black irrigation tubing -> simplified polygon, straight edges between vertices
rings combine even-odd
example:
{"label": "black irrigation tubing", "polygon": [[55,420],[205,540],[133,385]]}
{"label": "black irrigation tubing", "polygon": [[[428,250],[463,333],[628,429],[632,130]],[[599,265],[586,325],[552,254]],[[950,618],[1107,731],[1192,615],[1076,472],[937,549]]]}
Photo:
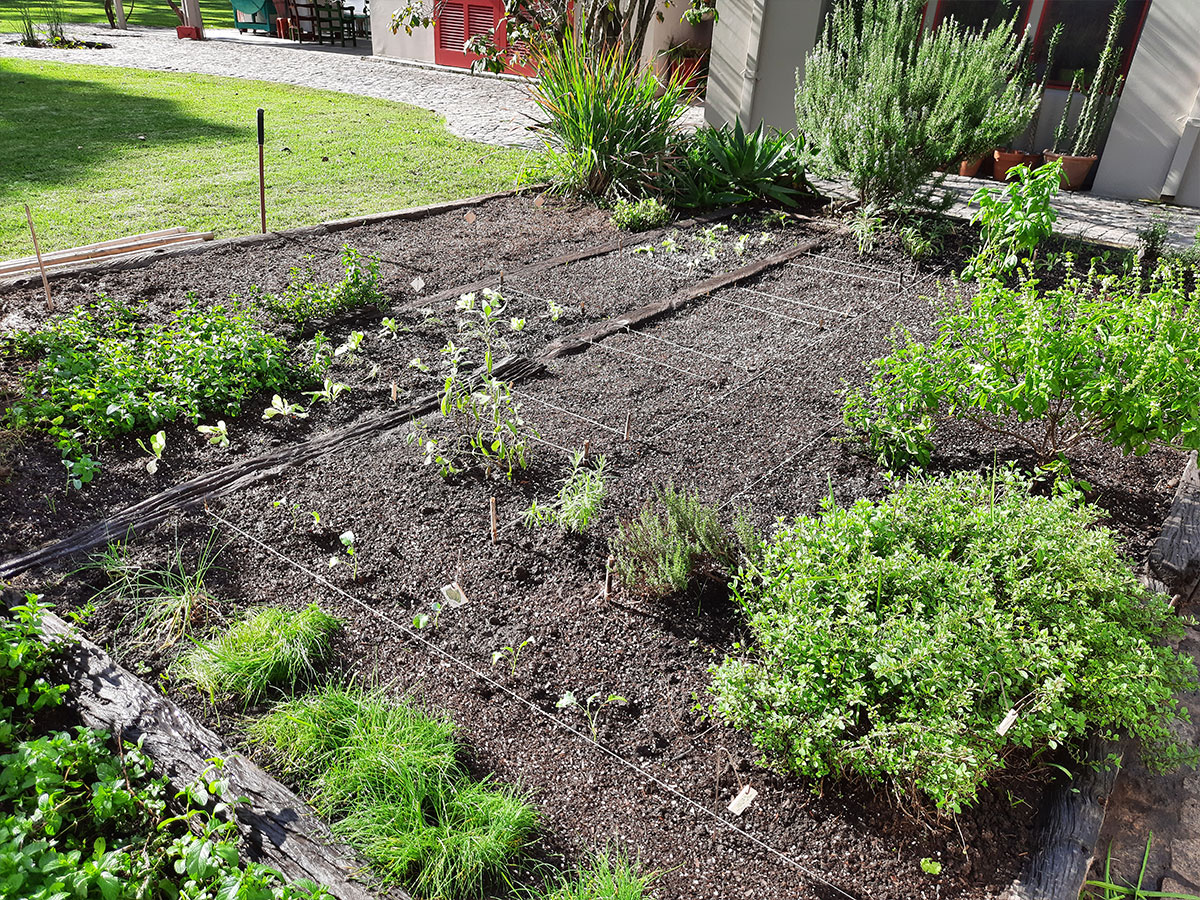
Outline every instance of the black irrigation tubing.
{"label": "black irrigation tubing", "polygon": [[713,819],[721,826],[741,836],[754,845],[793,867],[805,877],[849,900],[857,899],[820,874],[686,795],[668,782],[662,779],[517,693],[506,685],[477,670],[465,661],[431,642],[403,623],[361,600],[344,589],[221,516],[205,506],[205,511],[208,516],[277,557],[283,562],[351,602],[367,613],[392,626],[400,633],[446,661],[458,667],[550,723],[632,771],[646,781],[654,784],[697,811]]}

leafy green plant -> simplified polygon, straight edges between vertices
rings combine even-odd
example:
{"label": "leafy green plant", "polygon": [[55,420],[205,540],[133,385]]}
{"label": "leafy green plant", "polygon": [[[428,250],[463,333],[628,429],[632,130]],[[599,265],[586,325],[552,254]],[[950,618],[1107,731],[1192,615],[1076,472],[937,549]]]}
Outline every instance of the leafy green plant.
{"label": "leafy green plant", "polygon": [[715,669],[716,711],[725,721],[750,730],[755,743],[775,765],[809,777],[854,773],[886,783],[915,803],[923,796],[950,810],[960,810],[1019,747],[1033,752],[1068,744],[1086,734],[1128,732],[1142,740],[1146,757],[1165,767],[1187,756],[1170,729],[1185,714],[1174,695],[1197,684],[1192,660],[1162,642],[1182,629],[1164,598],[1143,588],[1119,554],[1113,534],[1095,524],[1100,514],[1073,495],[1033,496],[1028,482],[1003,469],[990,477],[969,473],[899,484],[880,502],[861,500],[844,510],[828,499],[819,518],[802,517],[776,531],[760,560],[740,572],[733,593],[747,615],[753,641]]}
{"label": "leafy green plant", "polygon": [[739,118],[732,127],[703,128],[683,143],[666,175],[667,191],[683,206],[728,205],[759,199],[794,207],[801,196],[816,194],[805,176],[805,168],[795,135],[767,132],[763,122],[753,132],[745,132]]}
{"label": "leafy green plant", "polygon": [[[264,410],[262,418],[267,421],[279,417],[286,419],[295,418],[301,419],[309,417],[302,404],[285,401],[279,394],[274,394],[272,400],[271,405]],[[332,381],[327,389],[332,390]]]}
{"label": "leafy green plant", "polygon": [[698,496],[685,490],[677,490],[672,483],[656,488],[654,502],[648,502],[642,509],[638,518],[620,523],[612,547],[617,572],[627,589],[650,596],[662,597],[685,590],[697,574],[724,575],[739,561],[737,548],[718,519],[716,508],[703,503]]}
{"label": "leafy green plant", "polygon": [[515,676],[522,650],[533,642],[533,638],[527,638],[519,644],[515,646],[506,646],[492,653],[491,660],[492,667],[507,659],[510,675]]}
{"label": "leafy green plant", "polygon": [[156,473],[166,447],[166,431],[160,430],[151,436],[149,446],[139,438],[137,441],[138,446],[149,456],[145,461],[145,466],[147,473],[152,475]]}
{"label": "leafy green plant", "polygon": [[1084,97],[1083,103],[1072,126],[1071,117],[1075,93],[1082,93],[1081,72],[1077,72],[1073,78],[1061,120],[1055,131],[1052,152],[1077,156],[1094,156],[1098,154],[1101,141],[1115,113],[1123,81],[1121,70],[1122,48],[1117,44],[1126,13],[1126,0],[1118,0],[1110,15],[1108,32],[1095,75]]}
{"label": "leafy green plant", "polygon": [[857,207],[846,221],[846,227],[856,240],[859,256],[868,253],[874,248],[877,237],[883,222],[878,209],[874,204],[868,204]]}
{"label": "leafy green plant", "polygon": [[471,778],[462,763],[453,725],[444,715],[429,715],[378,690],[368,691],[329,685],[281,705],[248,727],[252,741],[269,753],[275,765],[302,786],[320,813],[330,818],[334,834],[357,848],[387,883],[405,883],[421,896],[452,898],[480,896],[486,880],[505,876],[533,835],[537,813],[515,789]]}
{"label": "leafy green plant", "polygon": [[565,531],[583,533],[598,515],[606,493],[605,457],[599,454],[591,465],[585,459],[583,451],[576,451],[572,456],[572,471],[562,482],[558,495],[553,503],[540,506],[535,499],[526,513],[524,521],[526,526],[556,524]]}
{"label": "leafy green plant", "polygon": [[610,221],[617,228],[632,231],[641,231],[667,224],[671,218],[671,210],[659,200],[652,198],[645,198],[635,201],[622,198],[616,201]]}
{"label": "leafy green plant", "polygon": [[572,691],[566,691],[559,699],[556,704],[556,709],[569,709],[576,708],[580,710],[587,722],[593,741],[597,740],[601,715],[608,706],[623,707],[628,705],[628,700],[620,695],[612,694],[605,696],[603,692],[596,692],[592,694],[584,701],[579,701]]}
{"label": "leafy green plant", "polygon": [[546,43],[533,57],[540,77],[531,87],[533,99],[543,117],[536,127],[544,139],[545,161],[552,183],[559,189],[598,199],[634,198],[642,195],[653,185],[666,160],[672,136],[683,110],[686,88],[677,73],[661,88],[652,71],[640,69],[638,57],[618,47],[602,48],[588,45],[583,39],[569,33],[559,41]]}
{"label": "leafy green plant", "polygon": [[922,32],[922,0],[837,0],[826,31],[805,60],[797,86],[796,109],[799,130],[814,155],[814,166],[824,174],[846,176],[858,192],[860,201],[892,206],[912,203],[926,179],[940,168],[983,154],[1025,130],[1036,109],[1039,89],[1018,77],[1023,60],[1022,39],[1009,22],[998,22],[987,32],[968,30],[949,20],[930,33]]}
{"label": "leafy green plant", "polygon": [[323,283],[311,269],[303,272],[297,267],[291,268],[290,283],[279,296],[263,294],[260,299],[264,307],[281,320],[297,324],[303,324],[315,319],[324,319],[349,310],[368,306],[383,307],[387,299],[382,287],[377,258],[371,256],[364,259],[358,251],[348,246],[342,246],[343,279],[335,283]]}
{"label": "leafy green plant", "polygon": [[970,202],[980,207],[970,221],[981,226],[982,245],[964,273],[970,278],[987,273],[1000,274],[1016,269],[1022,258],[1035,255],[1038,245],[1052,234],[1057,215],[1052,203],[1060,188],[1063,164],[1057,160],[1032,170],[1022,164],[1009,169],[1007,185],[998,196],[985,186],[974,193]]}
{"label": "leafy green plant", "polygon": [[219,420],[215,426],[204,425],[198,426],[197,431],[204,436],[209,444],[216,447],[224,449],[230,446],[227,426],[224,420]]}
{"label": "leafy green plant", "polygon": [[248,703],[255,703],[271,690],[289,691],[315,678],[318,667],[330,653],[332,634],[342,625],[340,620],[323,612],[315,603],[297,612],[271,606],[247,614],[243,619],[209,639],[199,642],[181,657],[176,670],[177,675],[213,697],[233,695]]}
{"label": "leafy green plant", "polygon": [[1071,452],[1087,437],[1101,437],[1126,452],[1142,453],[1155,443],[1169,443],[1189,449],[1200,447],[1200,415],[1194,401],[1200,394],[1200,374],[1189,362],[1200,354],[1200,311],[1184,271],[1164,265],[1143,285],[1139,276],[1065,275],[1059,285],[1046,290],[1026,271],[1014,287],[986,278],[973,298],[954,288],[942,294],[932,342],[921,344],[901,330],[890,355],[874,361],[866,395],[851,392],[845,410],[847,421],[881,461],[902,464],[927,461],[938,413],[966,420],[1030,448],[1042,465]]}
{"label": "leafy green plant", "polygon": [[[329,378],[325,378],[321,388],[313,391],[303,392],[310,397],[312,402],[321,402],[331,405],[343,394],[351,390],[350,386],[340,382],[336,382]],[[268,418],[266,411],[263,418]],[[294,412],[289,414],[295,416]]]}
{"label": "leafy green plant", "polygon": [[99,465],[84,450],[84,441],[115,437],[184,418],[197,422],[210,412],[238,413],[243,400],[260,390],[287,386],[300,375],[288,361],[286,344],[259,329],[248,309],[235,305],[203,305],[194,297],[165,324],[143,320],[139,309],[104,296],[51,319],[37,331],[10,335],[5,339],[18,355],[37,362],[22,378],[21,393],[4,414],[9,426],[47,431],[62,451],[74,487],[90,481]]}

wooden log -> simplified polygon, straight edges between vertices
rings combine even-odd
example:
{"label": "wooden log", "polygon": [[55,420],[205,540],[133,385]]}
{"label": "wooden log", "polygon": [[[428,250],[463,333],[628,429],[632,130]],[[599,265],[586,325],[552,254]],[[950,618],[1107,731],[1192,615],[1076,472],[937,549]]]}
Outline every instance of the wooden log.
{"label": "wooden log", "polygon": [[534,185],[465,198],[440,202],[413,207],[328,221],[321,223],[330,233],[385,221],[423,218],[440,213],[480,205],[490,200],[520,195],[524,193],[543,189],[545,185]]}
{"label": "wooden log", "polygon": [[[213,232],[194,232],[156,237],[125,244],[120,244],[84,251],[68,251],[54,260],[44,259],[46,266],[55,268],[74,263],[91,261],[135,253],[172,245],[183,245],[213,240]],[[31,265],[9,268],[0,268],[0,277],[11,277],[33,268]]]}
{"label": "wooden log", "polygon": [[[154,527],[179,511],[198,506],[210,499],[226,495],[263,480],[274,477],[287,469],[311,462],[340,449],[403,425],[415,418],[437,409],[441,400],[436,394],[422,397],[406,407],[376,416],[296,445],[288,446],[208,472],[137,502],[101,521],[80,529],[63,538],[0,562],[0,579],[9,579],[25,571],[115,540],[121,540]],[[494,374],[503,380],[517,381],[535,374],[541,368],[538,363],[519,357],[508,357],[495,365]]]}
{"label": "wooden log", "polygon": [[1200,583],[1200,470],[1197,465],[1197,453],[1193,450],[1182,473],[1172,506],[1164,523],[1162,533],[1150,553],[1149,563],[1151,573],[1166,586],[1168,592],[1179,597],[1185,603],[1194,602]]}
{"label": "wooden log", "polygon": [[[301,799],[164,696],[115,662],[104,650],[74,631],[65,621],[48,612],[43,614],[43,629],[48,638],[66,640],[57,672],[70,687],[66,705],[77,711],[85,725],[108,731],[121,740],[141,744],[141,748],[154,762],[154,773],[166,777],[174,791],[180,791],[209,772],[211,759],[223,759],[222,777],[228,778],[233,794],[250,800],[236,808],[237,829],[257,859],[282,873],[290,881],[304,878],[326,887],[338,900],[377,900],[361,879],[367,868],[350,847],[340,843]],[[391,896],[406,899],[409,895],[396,891]]]}
{"label": "wooden log", "polygon": [[563,337],[551,343],[539,359],[545,361],[582,350],[596,342],[628,328],[637,327],[678,309],[692,301],[722,288],[732,286],[815,249],[822,243],[818,239],[802,243],[733,271],[715,276],[676,293],[666,299],[649,304],[631,312],[596,324],[574,335]]}
{"label": "wooden log", "polygon": [[[43,259],[49,261],[66,254],[103,248],[127,243],[131,241],[184,233],[186,229],[182,226],[175,226],[171,228],[111,239],[44,254]],[[26,267],[37,262],[35,257],[30,256],[0,262],[0,271],[21,264]]]}

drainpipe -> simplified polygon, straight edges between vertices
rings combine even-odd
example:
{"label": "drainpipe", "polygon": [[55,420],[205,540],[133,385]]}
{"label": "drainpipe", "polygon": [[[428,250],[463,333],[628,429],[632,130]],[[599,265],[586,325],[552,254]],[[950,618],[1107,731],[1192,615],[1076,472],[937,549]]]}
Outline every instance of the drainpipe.
{"label": "drainpipe", "polygon": [[1198,90],[1190,115],[1184,119],[1184,126],[1172,161],[1160,192],[1160,199],[1173,200],[1179,188],[1200,135],[1200,90]]}
{"label": "drainpipe", "polygon": [[765,15],[766,0],[752,0],[749,11],[746,60],[744,69],[738,116],[747,130],[753,127],[751,120],[758,77],[759,58],[762,44],[762,28]]}

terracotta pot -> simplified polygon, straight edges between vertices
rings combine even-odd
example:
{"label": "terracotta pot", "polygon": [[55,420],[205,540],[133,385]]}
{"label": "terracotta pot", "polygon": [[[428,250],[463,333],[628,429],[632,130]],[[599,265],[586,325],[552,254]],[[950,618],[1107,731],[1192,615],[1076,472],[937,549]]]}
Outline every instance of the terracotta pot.
{"label": "terracotta pot", "polygon": [[201,40],[200,28],[192,26],[177,26],[176,29],[178,39]]}
{"label": "terracotta pot", "polygon": [[1046,162],[1061,160],[1063,165],[1062,184],[1066,190],[1078,190],[1087,178],[1098,157],[1094,155],[1090,156],[1075,156],[1058,154],[1045,150],[1044,155]]}
{"label": "terracotta pot", "polygon": [[1033,154],[1015,150],[999,149],[994,151],[994,161],[993,176],[995,180],[1006,181],[1009,170],[1017,165],[1025,165],[1031,168],[1035,168],[1042,163],[1042,154]]}
{"label": "terracotta pot", "polygon": [[975,177],[979,170],[983,161],[983,156],[973,159],[963,160],[959,166],[959,175],[963,177]]}

